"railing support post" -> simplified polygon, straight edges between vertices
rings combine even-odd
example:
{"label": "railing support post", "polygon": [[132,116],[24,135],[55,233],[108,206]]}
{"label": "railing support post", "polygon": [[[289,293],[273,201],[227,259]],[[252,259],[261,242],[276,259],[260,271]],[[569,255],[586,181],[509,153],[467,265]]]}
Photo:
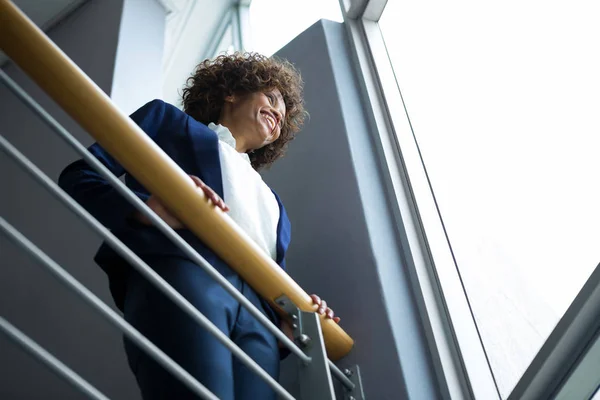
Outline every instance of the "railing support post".
{"label": "railing support post", "polygon": [[299,309],[285,296],[277,298],[276,303],[290,315],[291,320],[294,331],[294,338],[299,347],[303,350],[305,354],[311,358],[311,362],[307,363],[300,360],[297,361],[298,367],[298,377],[300,392],[298,399],[305,400],[335,400],[336,398],[321,329],[319,317],[315,312],[306,312]]}
{"label": "railing support post", "polygon": [[359,365],[354,366],[343,371],[345,376],[354,384],[354,389],[348,389],[344,386],[343,393],[343,400],[365,400],[362,384]]}
{"label": "railing support post", "polygon": [[[298,359],[298,380],[300,391],[298,399],[303,400],[335,400],[337,395],[333,383],[331,371],[332,367],[337,373],[339,379],[342,374],[337,367],[328,361],[318,313],[301,311],[287,296],[282,296],[276,299],[276,303],[288,314],[292,325],[294,339],[296,343],[311,360],[309,363]],[[358,366],[343,371],[343,400],[364,400],[362,388]]]}

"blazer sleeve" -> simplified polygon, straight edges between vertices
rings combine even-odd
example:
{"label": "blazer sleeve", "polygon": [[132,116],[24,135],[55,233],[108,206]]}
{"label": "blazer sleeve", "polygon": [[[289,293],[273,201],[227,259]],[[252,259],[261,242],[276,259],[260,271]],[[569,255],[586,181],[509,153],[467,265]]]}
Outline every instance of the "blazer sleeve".
{"label": "blazer sleeve", "polygon": [[[109,229],[114,230],[118,229],[125,224],[128,216],[136,209],[125,199],[98,173],[84,160],[78,160],[67,166],[62,172],[58,180],[59,186]],[[154,100],[141,107],[129,117],[140,126],[154,141],[161,131],[165,112],[165,103],[160,100]],[[118,178],[127,172],[109,153],[96,143],[87,149]],[[149,197],[147,193],[133,192],[145,202]]]}

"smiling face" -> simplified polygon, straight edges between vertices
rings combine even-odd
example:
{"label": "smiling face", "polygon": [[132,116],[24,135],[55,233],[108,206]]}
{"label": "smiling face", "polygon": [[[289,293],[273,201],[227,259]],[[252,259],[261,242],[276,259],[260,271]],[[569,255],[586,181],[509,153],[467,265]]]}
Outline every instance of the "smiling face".
{"label": "smiling face", "polygon": [[282,95],[278,89],[271,89],[264,92],[257,92],[227,96],[218,122],[228,128],[236,140],[236,151],[241,152],[246,152],[258,149],[276,141],[279,137],[285,120],[286,107]]}

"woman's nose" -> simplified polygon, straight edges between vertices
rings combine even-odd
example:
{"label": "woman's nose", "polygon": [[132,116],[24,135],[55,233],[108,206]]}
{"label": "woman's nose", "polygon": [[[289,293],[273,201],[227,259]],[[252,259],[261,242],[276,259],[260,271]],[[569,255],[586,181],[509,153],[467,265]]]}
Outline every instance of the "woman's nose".
{"label": "woman's nose", "polygon": [[276,120],[277,118],[276,124],[277,122],[277,126],[281,127],[282,116],[280,112],[277,110],[273,108],[272,107],[272,112],[274,113]]}

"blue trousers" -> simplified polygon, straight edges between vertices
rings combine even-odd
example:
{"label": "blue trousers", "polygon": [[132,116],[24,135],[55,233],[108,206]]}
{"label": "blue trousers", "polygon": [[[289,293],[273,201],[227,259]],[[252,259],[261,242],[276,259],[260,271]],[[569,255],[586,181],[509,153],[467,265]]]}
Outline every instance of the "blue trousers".
{"label": "blue trousers", "polygon": [[[272,389],[244,365],[207,331],[201,327],[136,272],[132,272],[128,281],[124,310],[124,318],[218,397],[225,400],[275,400],[276,396]],[[198,266],[188,260],[164,257],[146,260],[152,267],[214,324],[271,375],[277,380],[279,373],[279,352],[276,338]],[[134,344],[125,339],[125,348],[130,367],[136,378],[144,400],[174,399],[181,400],[198,398],[181,383]],[[256,306],[264,312],[258,295],[235,273],[227,267],[216,268]]]}

